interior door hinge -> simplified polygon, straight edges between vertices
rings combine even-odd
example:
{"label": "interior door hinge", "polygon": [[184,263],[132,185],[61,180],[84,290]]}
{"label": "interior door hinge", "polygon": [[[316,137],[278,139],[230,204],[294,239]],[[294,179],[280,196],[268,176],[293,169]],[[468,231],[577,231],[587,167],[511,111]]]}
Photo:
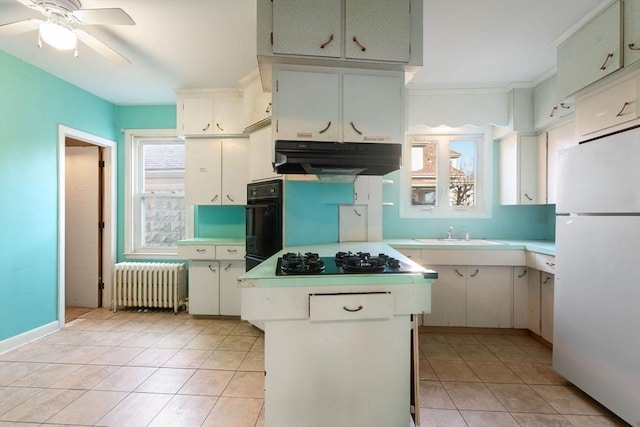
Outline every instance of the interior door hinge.
{"label": "interior door hinge", "polygon": [[97,165],[101,168],[104,168],[105,166],[105,162],[104,160],[100,160],[99,163],[99,165]]}
{"label": "interior door hinge", "polygon": [[104,285],[104,281],[103,283],[101,279],[98,284],[99,291],[100,290],[104,290],[105,286]]}
{"label": "interior door hinge", "polygon": [[279,90],[279,80],[276,80],[276,92],[280,91]]}
{"label": "interior door hinge", "polygon": [[273,32],[271,32],[270,35],[270,43],[273,47]]}
{"label": "interior door hinge", "polygon": [[100,229],[104,229],[105,227],[105,223],[104,221],[100,221],[99,223],[99,227]]}

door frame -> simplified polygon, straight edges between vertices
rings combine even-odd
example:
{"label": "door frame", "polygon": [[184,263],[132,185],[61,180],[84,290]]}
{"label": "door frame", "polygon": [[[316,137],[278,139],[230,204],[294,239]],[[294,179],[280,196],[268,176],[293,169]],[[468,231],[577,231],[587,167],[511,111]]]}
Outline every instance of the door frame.
{"label": "door frame", "polygon": [[80,140],[104,149],[104,191],[103,216],[105,225],[103,231],[102,253],[103,273],[102,281],[105,285],[103,293],[102,306],[111,301],[112,268],[116,258],[116,223],[117,169],[116,165],[117,157],[116,142],[88,133],[62,125],[58,125],[58,320],[60,329],[64,328],[65,322],[65,252],[66,244],[65,229],[66,225],[65,188],[66,181],[65,176],[66,165],[65,142],[67,137]]}

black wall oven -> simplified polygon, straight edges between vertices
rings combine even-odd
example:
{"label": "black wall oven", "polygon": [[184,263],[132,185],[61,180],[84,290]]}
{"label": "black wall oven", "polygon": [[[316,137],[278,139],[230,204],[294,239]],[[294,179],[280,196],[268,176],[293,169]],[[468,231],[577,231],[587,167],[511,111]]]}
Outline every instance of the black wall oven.
{"label": "black wall oven", "polygon": [[283,180],[273,180],[256,183],[247,184],[246,227],[246,270],[249,271],[263,261],[282,249],[283,205]]}

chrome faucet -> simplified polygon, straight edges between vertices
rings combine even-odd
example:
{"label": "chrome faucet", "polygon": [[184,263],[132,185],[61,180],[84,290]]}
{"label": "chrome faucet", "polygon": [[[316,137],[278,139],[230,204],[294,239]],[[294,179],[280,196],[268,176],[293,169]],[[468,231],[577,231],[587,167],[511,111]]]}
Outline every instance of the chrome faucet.
{"label": "chrome faucet", "polygon": [[447,233],[447,240],[452,240],[453,238],[453,232],[454,228],[452,227],[450,227]]}

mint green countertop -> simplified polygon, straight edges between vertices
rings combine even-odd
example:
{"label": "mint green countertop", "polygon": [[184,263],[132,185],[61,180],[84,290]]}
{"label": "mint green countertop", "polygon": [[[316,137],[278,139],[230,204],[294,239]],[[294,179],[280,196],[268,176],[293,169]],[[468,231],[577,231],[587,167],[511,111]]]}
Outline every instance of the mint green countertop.
{"label": "mint green countertop", "polygon": [[245,238],[231,238],[227,237],[219,238],[204,238],[200,237],[198,238],[193,238],[176,241],[178,246],[195,245],[218,245],[241,246],[245,246]]}
{"label": "mint green countertop", "polygon": [[283,253],[290,252],[298,253],[315,252],[322,256],[333,256],[339,251],[366,251],[373,254],[384,253],[401,260],[419,269],[423,268],[388,245],[384,242],[338,242],[340,243],[319,244],[287,247],[260,264],[239,278],[239,287],[292,287],[325,286],[376,285],[397,285],[419,283],[430,284],[435,279],[425,279],[421,272],[401,274],[349,274],[316,276],[275,276],[277,260]]}
{"label": "mint green countertop", "polygon": [[[392,247],[402,249],[418,249],[423,248],[427,249],[450,250],[458,250],[462,249],[473,250],[525,250],[555,256],[555,242],[543,240],[514,240],[492,239],[480,239],[492,242],[487,244],[477,243],[471,238],[471,242],[459,241],[439,241],[436,239],[388,239],[384,242]],[[432,242],[425,243],[419,240],[432,240]]]}

